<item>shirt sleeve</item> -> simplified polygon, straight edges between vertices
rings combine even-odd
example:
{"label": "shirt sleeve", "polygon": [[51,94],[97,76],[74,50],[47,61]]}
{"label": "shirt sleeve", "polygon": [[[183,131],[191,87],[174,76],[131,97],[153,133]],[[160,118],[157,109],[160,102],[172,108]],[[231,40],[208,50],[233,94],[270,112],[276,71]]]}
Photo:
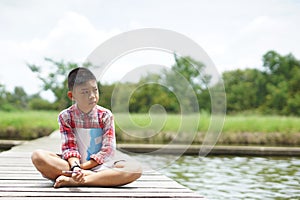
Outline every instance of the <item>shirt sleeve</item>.
{"label": "shirt sleeve", "polygon": [[114,155],[116,147],[115,130],[114,125],[114,121],[113,116],[111,112],[104,112],[100,120],[102,120],[101,121],[100,125],[103,126],[103,134],[102,147],[100,151],[96,154],[92,154],[91,157],[93,159],[99,164],[102,164],[107,161],[111,157]]}
{"label": "shirt sleeve", "polygon": [[67,160],[71,157],[76,157],[80,159],[81,157],[79,153],[75,135],[70,125],[71,119],[68,112],[64,112],[59,115],[58,120],[60,130],[62,141],[62,155],[63,159]]}

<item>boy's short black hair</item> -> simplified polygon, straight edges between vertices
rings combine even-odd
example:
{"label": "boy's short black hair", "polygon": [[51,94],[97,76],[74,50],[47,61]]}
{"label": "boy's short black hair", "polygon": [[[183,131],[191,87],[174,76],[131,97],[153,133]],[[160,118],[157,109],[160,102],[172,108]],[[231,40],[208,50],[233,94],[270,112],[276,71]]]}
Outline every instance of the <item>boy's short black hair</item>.
{"label": "boy's short black hair", "polygon": [[89,69],[81,67],[79,67],[74,69],[69,73],[68,78],[68,87],[69,91],[72,91],[74,88],[74,86],[83,84],[90,80],[96,80],[96,77],[94,75]]}

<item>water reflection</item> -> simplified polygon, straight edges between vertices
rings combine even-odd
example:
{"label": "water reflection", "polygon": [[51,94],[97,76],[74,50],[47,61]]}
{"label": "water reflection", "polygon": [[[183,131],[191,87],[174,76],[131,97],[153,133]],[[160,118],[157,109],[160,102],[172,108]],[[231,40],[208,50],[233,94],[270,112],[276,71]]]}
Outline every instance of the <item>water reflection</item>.
{"label": "water reflection", "polygon": [[[164,174],[174,179],[189,188],[200,193],[209,199],[300,199],[300,158],[294,157],[213,157],[205,157],[200,160],[198,156],[182,156],[180,159],[160,170]],[[164,161],[164,160],[168,160],[170,156],[166,159],[162,156],[149,156],[149,157],[142,155],[143,162],[147,162],[155,168],[153,165],[162,166]]]}

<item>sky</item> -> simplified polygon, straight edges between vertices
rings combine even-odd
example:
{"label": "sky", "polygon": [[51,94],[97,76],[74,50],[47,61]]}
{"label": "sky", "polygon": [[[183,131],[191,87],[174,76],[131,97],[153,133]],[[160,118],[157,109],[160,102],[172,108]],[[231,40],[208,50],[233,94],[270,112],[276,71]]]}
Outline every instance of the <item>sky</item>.
{"label": "sky", "polygon": [[[0,0],[0,61],[1,65],[0,76],[0,84],[5,85],[7,90],[11,90],[16,86],[22,86],[29,95],[41,90],[41,83],[28,67],[27,63],[41,65],[47,70],[47,64],[44,60],[45,57],[58,61],[75,62],[82,63],[97,47],[110,38],[127,31],[143,28],[158,28],[170,30],[180,33],[191,39],[201,46],[211,59],[220,73],[230,70],[250,68],[257,68],[262,69],[262,57],[268,50],[274,50],[283,55],[292,53],[296,58],[300,58],[300,1],[294,0],[114,0],[110,1],[94,0],[12,0]],[[150,60],[143,63],[133,63],[138,54],[132,59],[125,59],[116,66],[116,72],[128,65],[134,66],[148,64]],[[163,60],[164,55],[152,56],[150,61],[163,65],[167,64]],[[118,79],[118,77],[108,76],[112,79]]]}

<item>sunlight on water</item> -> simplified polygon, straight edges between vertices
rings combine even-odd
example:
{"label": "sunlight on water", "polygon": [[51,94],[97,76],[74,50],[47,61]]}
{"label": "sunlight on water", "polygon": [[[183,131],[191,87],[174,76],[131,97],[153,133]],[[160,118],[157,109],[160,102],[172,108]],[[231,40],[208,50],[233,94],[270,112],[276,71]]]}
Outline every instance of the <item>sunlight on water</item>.
{"label": "sunlight on water", "polygon": [[[182,156],[182,157],[170,165],[161,170],[162,173],[172,178],[183,185],[195,191],[209,199],[300,199],[300,158],[294,157],[214,157],[206,157],[203,159],[199,160],[198,156]],[[154,163],[154,161],[162,165],[164,161],[164,156],[159,155],[159,156],[146,157],[142,155],[144,162]]]}

